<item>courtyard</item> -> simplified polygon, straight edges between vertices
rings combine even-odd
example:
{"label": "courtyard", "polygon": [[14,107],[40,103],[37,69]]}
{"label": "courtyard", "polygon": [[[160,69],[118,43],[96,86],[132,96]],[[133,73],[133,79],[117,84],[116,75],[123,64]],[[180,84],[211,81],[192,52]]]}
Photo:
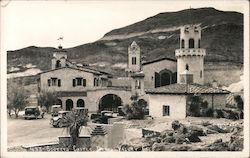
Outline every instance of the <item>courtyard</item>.
{"label": "courtyard", "polygon": [[[23,151],[22,146],[29,146],[41,144],[58,143],[58,136],[62,135],[66,132],[64,128],[54,128],[49,124],[51,116],[48,114],[46,114],[44,119],[40,119],[26,120],[20,117],[19,119],[8,118],[8,149],[12,151],[16,151],[16,149]],[[171,124],[174,120],[164,118],[152,119],[148,118],[143,120],[120,120],[125,124],[124,139],[122,144],[139,145],[143,146],[145,144],[145,140],[142,136],[142,129],[145,129],[162,133],[165,131],[172,129]],[[219,127],[224,130],[231,130],[236,127],[242,126],[243,121],[239,120],[233,121],[228,119],[224,119],[197,117],[187,117],[186,119],[178,120],[186,126],[194,126],[199,127],[206,131],[206,127],[202,126],[203,122],[208,122]],[[210,144],[219,139],[222,139],[222,141],[229,141],[232,133],[228,132],[229,133],[224,133],[208,134],[205,136],[200,137],[201,142],[196,143],[192,143],[192,147],[202,147],[206,145]],[[92,123],[89,123],[90,126],[96,125]],[[114,150],[112,149],[105,149],[108,150]]]}

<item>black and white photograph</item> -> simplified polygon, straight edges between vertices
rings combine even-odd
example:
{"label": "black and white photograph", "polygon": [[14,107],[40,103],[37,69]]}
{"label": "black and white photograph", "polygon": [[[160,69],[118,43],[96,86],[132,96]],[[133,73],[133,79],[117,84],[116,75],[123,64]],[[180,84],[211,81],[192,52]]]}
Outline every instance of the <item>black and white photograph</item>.
{"label": "black and white photograph", "polygon": [[137,0],[133,1],[117,0],[84,1],[70,0],[47,1],[37,0],[33,1],[1,0],[0,20],[1,78],[1,157],[112,157],[249,157],[249,1],[196,0],[192,1],[182,0],[177,1],[163,0]]}

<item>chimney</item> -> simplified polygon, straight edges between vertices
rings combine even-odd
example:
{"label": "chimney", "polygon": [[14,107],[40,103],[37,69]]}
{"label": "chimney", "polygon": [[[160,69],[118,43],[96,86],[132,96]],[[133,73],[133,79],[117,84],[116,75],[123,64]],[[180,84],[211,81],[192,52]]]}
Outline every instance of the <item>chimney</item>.
{"label": "chimney", "polygon": [[180,74],[180,83],[183,84],[192,84],[193,82],[193,74],[189,72],[190,71],[186,69],[185,71]]}

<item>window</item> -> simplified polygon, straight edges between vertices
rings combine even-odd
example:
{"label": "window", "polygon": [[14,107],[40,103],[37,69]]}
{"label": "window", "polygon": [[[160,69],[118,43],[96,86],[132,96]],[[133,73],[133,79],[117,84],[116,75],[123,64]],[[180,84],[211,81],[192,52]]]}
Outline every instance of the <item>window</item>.
{"label": "window", "polygon": [[200,38],[198,41],[198,48],[201,48],[200,43]]}
{"label": "window", "polygon": [[55,77],[51,77],[51,78],[47,80],[49,88],[51,86],[56,86],[61,87],[61,79],[59,79]]}
{"label": "window", "polygon": [[78,86],[84,86],[85,88],[86,84],[86,79],[83,79],[82,77],[78,77],[72,80],[72,85],[73,87]]}
{"label": "window", "polygon": [[190,65],[186,64],[186,70],[189,70],[189,66]]}
{"label": "window", "polygon": [[139,89],[141,88],[141,84],[140,80],[136,80],[136,88]]}
{"label": "window", "polygon": [[73,78],[72,83],[73,87],[77,86],[76,85],[76,80],[74,79]]}
{"label": "window", "polygon": [[132,65],[136,65],[136,57],[132,57]]}
{"label": "window", "polygon": [[57,84],[57,78],[51,78],[52,82],[52,86],[56,86]]}
{"label": "window", "polygon": [[76,78],[76,85],[78,86],[82,85],[82,82],[83,78]]}
{"label": "window", "polygon": [[181,48],[184,48],[184,39],[182,39],[181,42]]}
{"label": "window", "polygon": [[190,38],[192,39],[189,39],[189,48],[194,48],[194,39]]}
{"label": "window", "polygon": [[200,78],[202,78],[202,69],[200,72]]}
{"label": "window", "polygon": [[60,68],[61,66],[60,60],[57,60],[56,63],[56,68]]}
{"label": "window", "polygon": [[51,85],[51,81],[52,80],[48,79],[48,84],[49,88]]}
{"label": "window", "polygon": [[168,105],[163,105],[163,116],[170,116],[170,106]]}

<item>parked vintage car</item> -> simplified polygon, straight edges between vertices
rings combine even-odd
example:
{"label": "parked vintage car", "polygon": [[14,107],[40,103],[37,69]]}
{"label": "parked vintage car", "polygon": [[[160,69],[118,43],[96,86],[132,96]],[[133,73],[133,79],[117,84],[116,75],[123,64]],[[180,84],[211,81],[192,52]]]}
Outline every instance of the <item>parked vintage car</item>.
{"label": "parked vintage car", "polygon": [[108,124],[108,119],[111,118],[115,118],[113,116],[113,112],[111,111],[102,111],[100,115],[98,116],[97,114],[96,118],[91,122],[95,123]]}
{"label": "parked vintage car", "polygon": [[52,118],[53,116],[57,116],[59,111],[62,111],[61,105],[52,105],[51,108],[51,114]]}
{"label": "parked vintage car", "polygon": [[30,107],[25,107],[24,112],[24,116],[23,114],[24,119],[36,118],[34,119],[36,119],[40,117],[41,118],[45,117],[44,116],[44,112],[42,112],[38,106],[28,106]]}
{"label": "parked vintage car", "polygon": [[51,118],[50,123],[53,127],[57,127],[61,128],[62,127],[66,127],[67,126],[66,122],[65,117],[70,111],[59,111],[57,116],[55,116]]}

